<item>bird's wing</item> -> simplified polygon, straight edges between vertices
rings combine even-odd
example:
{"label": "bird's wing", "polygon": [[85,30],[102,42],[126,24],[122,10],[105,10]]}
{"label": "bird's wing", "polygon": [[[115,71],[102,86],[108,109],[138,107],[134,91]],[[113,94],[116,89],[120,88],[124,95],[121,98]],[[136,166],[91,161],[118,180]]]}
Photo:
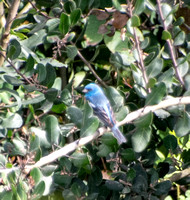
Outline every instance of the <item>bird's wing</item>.
{"label": "bird's wing", "polygon": [[95,105],[91,103],[90,104],[93,109],[95,115],[99,117],[98,118],[105,124],[105,126],[112,128],[115,124],[116,123],[113,111],[111,107],[109,101],[108,103],[101,105],[100,104],[96,105]]}

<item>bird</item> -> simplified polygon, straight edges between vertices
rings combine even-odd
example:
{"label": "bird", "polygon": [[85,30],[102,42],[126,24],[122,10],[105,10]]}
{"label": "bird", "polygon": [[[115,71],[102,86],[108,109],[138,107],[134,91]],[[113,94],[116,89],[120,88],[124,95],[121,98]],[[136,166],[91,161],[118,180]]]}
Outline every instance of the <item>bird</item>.
{"label": "bird", "polygon": [[116,126],[116,122],[113,110],[108,99],[104,93],[101,87],[95,83],[90,83],[86,85],[83,90],[83,93],[85,93],[85,97],[89,104],[92,108],[95,115],[103,122],[105,126],[110,128],[114,136],[117,140],[119,145],[123,143],[126,143],[127,141],[123,134],[120,131],[117,125]]}

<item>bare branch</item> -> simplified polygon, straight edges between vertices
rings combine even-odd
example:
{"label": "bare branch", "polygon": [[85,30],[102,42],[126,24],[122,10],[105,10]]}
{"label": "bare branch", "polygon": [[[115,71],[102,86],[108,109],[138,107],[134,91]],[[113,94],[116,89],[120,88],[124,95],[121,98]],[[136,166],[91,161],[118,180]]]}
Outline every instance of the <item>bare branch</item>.
{"label": "bare branch", "polygon": [[[107,129],[103,127],[97,130],[94,134],[77,140],[69,144],[58,150],[53,152],[50,154],[46,156],[41,158],[38,162],[33,165],[26,165],[25,167],[25,171],[28,172],[32,169],[36,167],[41,167],[54,161],[59,158],[63,156],[65,156],[74,151],[79,147],[84,145],[90,142],[101,135],[107,131]],[[119,126],[129,123],[149,113],[149,112],[153,112],[157,110],[167,108],[167,107],[181,105],[190,104],[190,96],[186,96],[188,97],[181,97],[168,99],[160,102],[159,104],[145,107],[131,113],[129,113],[125,119],[117,124]],[[8,173],[14,169],[12,169],[0,168],[0,173],[5,172],[3,173]],[[15,167],[14,170],[15,170],[19,169]]]}
{"label": "bare branch", "polygon": [[[175,72],[177,78],[181,84],[183,86],[184,86],[184,82],[179,72],[177,63],[176,58],[172,44],[172,40],[171,39],[167,39],[166,41],[168,45],[170,53],[171,58],[174,66]],[[160,0],[157,0],[158,10],[160,17],[160,18],[162,22],[163,27],[165,31],[168,31],[167,26],[165,22],[165,21],[162,11],[161,6],[161,4]]]}
{"label": "bare branch", "polygon": [[[139,39],[137,35],[136,30],[134,27],[133,29],[134,36],[136,48],[137,50],[140,63],[139,62],[140,68],[140,69],[142,72],[143,76],[146,86],[146,88],[149,93],[151,92],[150,88],[147,88],[148,84],[148,79],[145,68],[142,54],[142,49],[141,51]],[[132,10],[132,3],[128,0],[129,10],[130,17],[134,16],[133,15]]]}
{"label": "bare branch", "polygon": [[18,75],[20,75],[28,84],[33,85],[33,84],[25,75],[21,73],[11,61],[7,58],[6,57],[3,53],[3,52],[0,51],[0,56],[1,56],[11,65]]}
{"label": "bare branch", "polygon": [[[13,0],[13,1],[9,10],[6,22],[5,29],[4,33],[1,39],[0,44],[1,48],[4,50],[0,56],[0,66],[2,66],[3,62],[4,64],[4,60],[6,55],[6,50],[9,42],[9,38],[10,34],[11,26],[17,14],[18,9],[20,2],[20,0]],[[4,56],[1,55],[3,54]]]}

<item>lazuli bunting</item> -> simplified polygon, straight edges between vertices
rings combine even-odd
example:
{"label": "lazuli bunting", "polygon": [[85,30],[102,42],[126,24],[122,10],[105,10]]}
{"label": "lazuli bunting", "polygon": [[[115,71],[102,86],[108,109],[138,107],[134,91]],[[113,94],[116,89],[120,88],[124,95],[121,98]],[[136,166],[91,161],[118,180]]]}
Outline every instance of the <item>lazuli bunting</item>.
{"label": "lazuli bunting", "polygon": [[109,102],[103,91],[98,85],[94,83],[89,83],[91,84],[86,85],[83,91],[85,93],[85,97],[88,101],[90,105],[93,109],[95,115],[103,122],[105,126],[110,128],[112,131],[114,136],[117,140],[119,144],[127,142],[126,141],[126,139],[120,131],[116,124],[116,122],[113,111]]}

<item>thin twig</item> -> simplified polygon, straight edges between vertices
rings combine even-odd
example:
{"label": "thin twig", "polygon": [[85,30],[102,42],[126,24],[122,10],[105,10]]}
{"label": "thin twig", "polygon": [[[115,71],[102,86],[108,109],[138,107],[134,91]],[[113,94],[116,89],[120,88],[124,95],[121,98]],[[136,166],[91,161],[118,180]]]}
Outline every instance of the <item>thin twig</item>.
{"label": "thin twig", "polygon": [[[103,128],[99,128],[96,132],[91,135],[77,140],[69,144],[58,150],[53,152],[47,156],[43,157],[37,162],[33,165],[26,165],[25,168],[26,172],[28,172],[34,168],[37,167],[41,167],[52,162],[61,157],[65,156],[74,151],[81,146],[85,145],[98,137],[107,131],[108,131],[106,128],[102,127]],[[142,108],[138,110],[128,114],[126,118],[121,122],[116,125],[120,126],[129,123],[151,112],[153,112],[157,110],[166,108],[172,106],[190,104],[190,96],[185,96],[187,97],[182,97],[174,98],[162,101],[158,105],[148,106],[144,108]],[[11,171],[15,170],[19,170],[20,169],[16,167],[12,169],[0,168],[0,173],[5,172],[3,173],[8,173]]]}
{"label": "thin twig", "polygon": [[[77,50],[77,54],[81,59],[87,66],[89,69],[93,74],[98,81],[102,86],[107,87],[107,86],[103,80],[99,77],[91,65],[84,57],[78,49]],[[72,42],[70,43],[73,45],[74,45]]]}
{"label": "thin twig", "polygon": [[20,75],[28,84],[33,85],[33,84],[26,76],[22,74],[10,60],[0,51],[0,54],[4,59],[5,60],[11,65],[18,75]]}
{"label": "thin twig", "polygon": [[[134,37],[137,51],[138,53],[139,60],[140,64],[139,62],[139,67],[142,72],[145,83],[147,91],[148,91],[150,94],[151,90],[150,88],[147,88],[148,84],[148,79],[145,68],[142,54],[142,49],[141,51],[139,39],[137,35],[136,30],[137,29],[133,28]],[[128,0],[129,12],[131,18],[133,16],[132,9],[132,3]]]}
{"label": "thin twig", "polygon": [[6,53],[6,51],[9,41],[10,32],[13,21],[15,18],[17,14],[18,9],[20,2],[20,0],[13,0],[12,4],[11,2],[11,7],[10,7],[6,21],[5,30],[0,41],[0,44],[1,48],[5,51],[2,51],[0,58],[0,65],[1,67],[4,62],[4,60]]}
{"label": "thin twig", "polygon": [[38,9],[35,4],[35,1],[28,0],[29,2],[36,11],[45,17],[49,19],[51,19],[51,17],[45,14]]}
{"label": "thin twig", "polygon": [[[168,45],[170,53],[171,58],[174,66],[176,76],[179,81],[180,82],[182,86],[184,86],[184,82],[179,72],[177,63],[174,51],[172,44],[172,43],[171,39],[167,39],[166,41]],[[168,31],[167,26],[165,22],[165,21],[162,11],[161,7],[161,3],[160,0],[157,0],[158,10],[162,24],[165,31]]]}

